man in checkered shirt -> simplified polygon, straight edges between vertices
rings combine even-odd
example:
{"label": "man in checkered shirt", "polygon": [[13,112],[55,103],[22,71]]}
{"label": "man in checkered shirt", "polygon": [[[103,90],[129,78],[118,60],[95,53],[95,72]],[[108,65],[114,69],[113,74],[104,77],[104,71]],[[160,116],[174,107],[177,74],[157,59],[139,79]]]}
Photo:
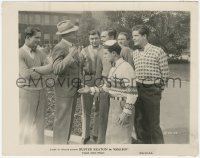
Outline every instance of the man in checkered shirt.
{"label": "man in checkered shirt", "polygon": [[135,126],[137,138],[139,143],[152,144],[163,144],[164,140],[161,128],[160,127],[160,106],[161,94],[163,90],[168,77],[169,71],[168,67],[167,56],[164,51],[160,48],[155,46],[148,43],[149,30],[146,26],[142,25],[138,25],[132,28],[132,33],[134,44],[137,48],[133,53],[133,57],[136,75],[136,79],[138,94],[138,98],[135,105],[136,109],[135,110]]}

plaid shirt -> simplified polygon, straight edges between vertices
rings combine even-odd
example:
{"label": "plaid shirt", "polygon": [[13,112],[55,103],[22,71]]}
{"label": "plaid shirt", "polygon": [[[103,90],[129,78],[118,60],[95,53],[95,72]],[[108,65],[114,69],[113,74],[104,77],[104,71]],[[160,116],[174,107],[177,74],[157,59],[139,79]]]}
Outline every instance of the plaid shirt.
{"label": "plaid shirt", "polygon": [[135,68],[136,76],[136,80],[145,84],[145,83],[148,84],[160,83],[160,79],[162,79],[164,82],[165,83],[167,78],[169,74],[168,62],[167,61],[167,56],[164,51],[160,48],[155,46],[148,43],[145,47],[143,52],[137,49],[138,50],[133,51],[133,57]]}

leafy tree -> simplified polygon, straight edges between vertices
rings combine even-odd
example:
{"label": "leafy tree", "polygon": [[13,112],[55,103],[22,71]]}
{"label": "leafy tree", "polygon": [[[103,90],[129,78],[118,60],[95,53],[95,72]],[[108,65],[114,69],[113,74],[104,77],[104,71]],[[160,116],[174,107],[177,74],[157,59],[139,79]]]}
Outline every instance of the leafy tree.
{"label": "leafy tree", "polygon": [[87,12],[83,12],[83,13],[80,20],[79,38],[79,41],[80,45],[84,46],[84,47],[88,45],[89,44],[88,37],[89,31],[93,30],[94,29],[95,29],[96,24],[96,20],[93,18],[92,13],[93,12],[85,11]]}
{"label": "leafy tree", "polygon": [[149,41],[154,44],[163,48],[166,52],[166,53],[179,54],[181,53],[183,49],[189,48],[190,19],[190,15],[189,12],[172,12],[150,11],[119,11],[115,12],[107,11],[105,13],[107,17],[111,22],[112,23],[112,27],[116,29],[118,32],[123,31],[128,32],[131,36],[131,28],[135,25],[143,24],[147,25],[150,29],[152,33],[151,35],[150,33]]}

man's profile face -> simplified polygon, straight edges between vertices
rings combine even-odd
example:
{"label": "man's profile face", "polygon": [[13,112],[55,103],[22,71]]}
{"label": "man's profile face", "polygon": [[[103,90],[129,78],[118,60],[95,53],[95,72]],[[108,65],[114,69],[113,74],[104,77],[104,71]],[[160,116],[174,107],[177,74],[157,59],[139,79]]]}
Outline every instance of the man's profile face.
{"label": "man's profile face", "polygon": [[75,31],[71,32],[67,34],[66,33],[67,39],[68,37],[70,41],[68,42],[71,42],[75,44],[79,43],[78,42],[78,37],[79,39],[78,35],[79,37],[79,32],[78,31]]}
{"label": "man's profile face", "polygon": [[112,62],[114,61],[114,53],[111,52],[107,50],[109,49],[104,49],[104,57],[107,61]]}
{"label": "man's profile face", "polygon": [[98,34],[94,34],[96,35],[90,35],[89,38],[90,44],[94,47],[98,47],[100,44],[100,38]]}
{"label": "man's profile face", "polygon": [[103,31],[101,34],[101,39],[102,43],[107,42],[105,41],[109,40],[108,32],[107,31]]}
{"label": "man's profile face", "polygon": [[139,46],[143,44],[146,39],[146,35],[142,35],[138,32],[140,31],[133,31],[132,34],[132,36],[134,43],[135,46]]}
{"label": "man's profile face", "polygon": [[128,46],[128,41],[126,36],[122,34],[120,34],[119,33],[118,38],[117,40],[119,45],[122,46]]}
{"label": "man's profile face", "polygon": [[40,42],[41,38],[41,32],[37,32],[36,34],[30,37],[28,37],[28,39],[30,46],[34,49],[36,49]]}

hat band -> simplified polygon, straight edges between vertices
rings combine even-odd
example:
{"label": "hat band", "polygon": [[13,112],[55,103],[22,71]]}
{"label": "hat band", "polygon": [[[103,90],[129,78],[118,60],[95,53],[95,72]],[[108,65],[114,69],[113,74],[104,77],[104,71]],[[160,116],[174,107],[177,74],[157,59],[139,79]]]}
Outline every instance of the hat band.
{"label": "hat band", "polygon": [[73,25],[69,26],[71,27],[67,26],[69,27],[61,27],[57,30],[60,32],[63,32],[73,28]]}

